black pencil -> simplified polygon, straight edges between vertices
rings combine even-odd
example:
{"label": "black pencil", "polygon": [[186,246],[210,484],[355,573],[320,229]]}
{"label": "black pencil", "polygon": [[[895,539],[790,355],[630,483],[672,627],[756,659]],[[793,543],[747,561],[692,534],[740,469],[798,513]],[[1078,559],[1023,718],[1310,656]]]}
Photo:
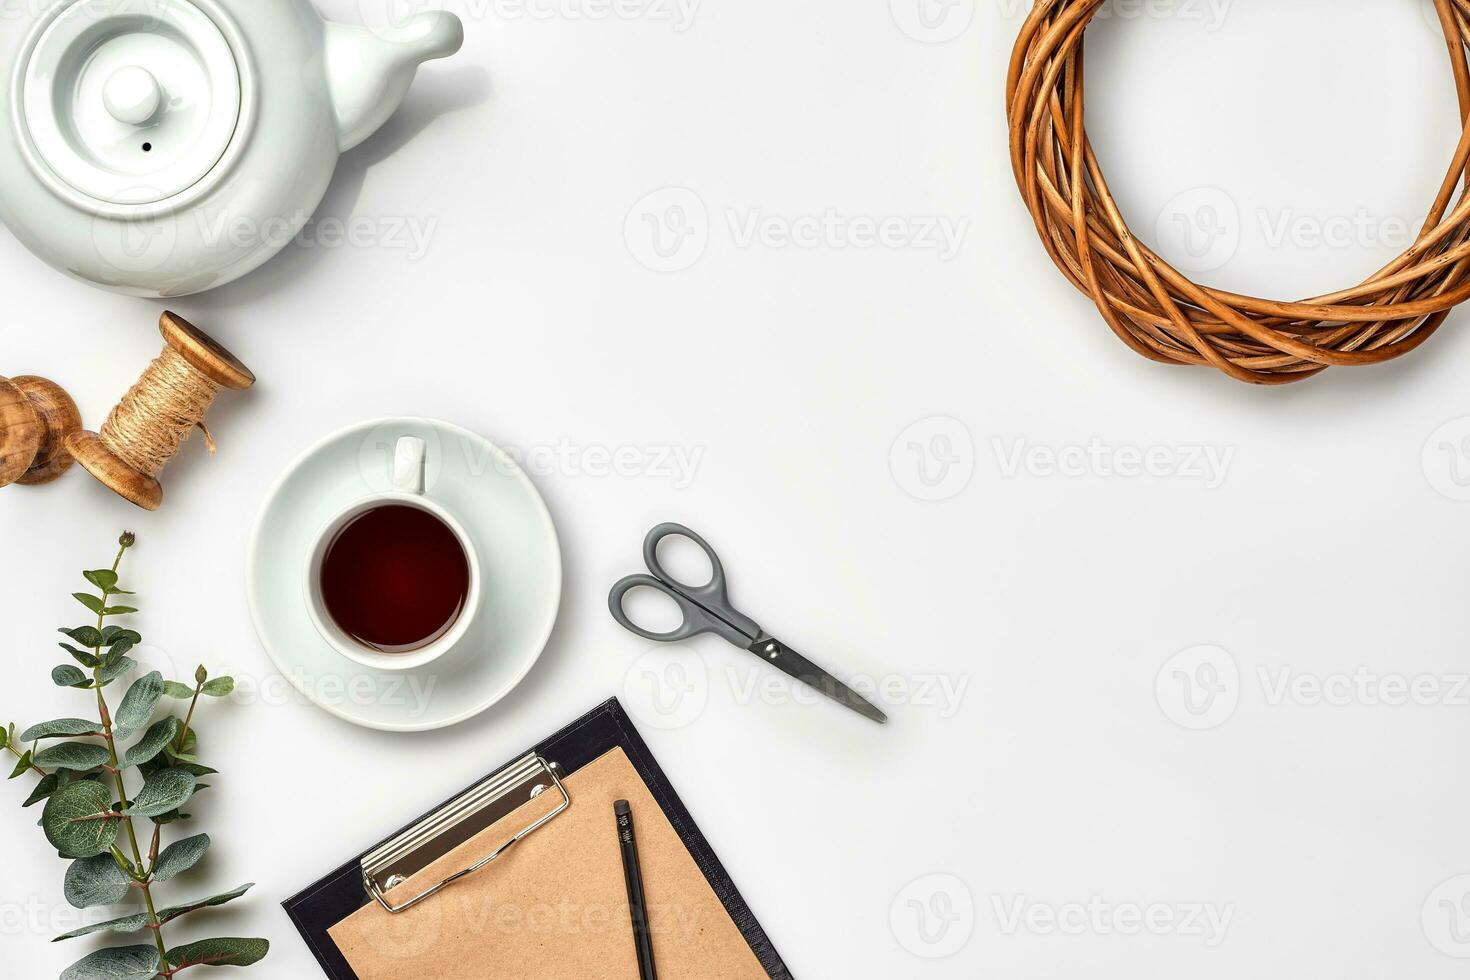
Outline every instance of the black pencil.
{"label": "black pencil", "polygon": [[640,972],[640,980],[656,980],[652,943],[636,839],[630,806],[627,800],[615,801],[615,813],[624,867],[631,919]]}

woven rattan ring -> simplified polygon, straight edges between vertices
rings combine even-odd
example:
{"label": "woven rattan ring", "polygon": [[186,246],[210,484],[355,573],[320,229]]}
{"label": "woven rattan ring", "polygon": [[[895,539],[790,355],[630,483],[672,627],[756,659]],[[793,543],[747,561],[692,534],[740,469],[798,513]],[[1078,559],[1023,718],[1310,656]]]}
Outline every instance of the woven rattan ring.
{"label": "woven rattan ring", "polygon": [[[1115,204],[1084,129],[1083,34],[1106,0],[1036,0],[1016,43],[1006,83],[1011,157],[1019,188],[1047,250],[1063,274],[1092,299],[1115,334],[1140,355],[1165,363],[1212,366],[1241,381],[1276,385],[1301,380],[1332,366],[1375,364],[1406,354],[1429,338],[1455,306],[1470,297],[1470,193],[1462,192],[1450,209],[1470,158],[1470,126],[1465,127],[1447,174],[1415,245],[1360,285],[1300,302],[1279,302],[1198,286],[1134,238]],[[1470,74],[1465,51],[1470,42],[1470,0],[1434,0],[1447,39],[1463,124],[1470,121]]]}

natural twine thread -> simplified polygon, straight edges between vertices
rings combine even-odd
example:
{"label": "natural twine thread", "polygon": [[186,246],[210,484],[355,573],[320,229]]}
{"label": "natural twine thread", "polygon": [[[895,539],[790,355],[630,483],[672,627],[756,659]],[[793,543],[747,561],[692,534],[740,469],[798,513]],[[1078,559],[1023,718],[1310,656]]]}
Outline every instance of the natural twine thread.
{"label": "natural twine thread", "polygon": [[202,431],[211,453],[216,452],[215,444],[203,420],[221,386],[199,372],[172,346],[168,346],[149,366],[109,415],[99,434],[107,448],[138,471],[155,478],[196,426]]}
{"label": "natural twine thread", "polygon": [[1238,380],[1277,385],[1306,378],[1329,367],[1380,363],[1413,350],[1434,334],[1454,306],[1470,298],[1470,81],[1470,0],[1433,0],[1445,34],[1458,95],[1462,136],[1418,238],[1404,254],[1356,286],[1295,303],[1236,294],[1195,284],[1133,236],[1111,194],[1085,128],[1083,36],[1105,0],[1035,0],[1016,43],[1006,86],[1011,155],[1017,183],[1043,242],[1058,268],[1077,288],[1088,295],[1117,336],[1140,355],[1166,363],[1211,366]]}

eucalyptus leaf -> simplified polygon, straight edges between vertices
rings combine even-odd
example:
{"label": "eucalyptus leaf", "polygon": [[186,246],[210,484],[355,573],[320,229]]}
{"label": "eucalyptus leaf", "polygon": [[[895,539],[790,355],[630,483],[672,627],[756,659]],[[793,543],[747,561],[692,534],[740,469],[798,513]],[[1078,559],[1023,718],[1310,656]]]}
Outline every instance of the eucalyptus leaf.
{"label": "eucalyptus leaf", "polygon": [[114,734],[121,738],[127,738],[141,729],[149,722],[163,694],[164,683],[161,673],[154,671],[134,682],[119,705],[114,718]]}
{"label": "eucalyptus leaf", "polygon": [[108,625],[101,630],[103,645],[109,646],[122,639],[130,640],[135,645],[142,642],[142,636],[135,631],[118,625]]}
{"label": "eucalyptus leaf", "polygon": [[65,857],[84,858],[107,852],[118,837],[121,821],[117,818],[101,818],[102,814],[112,812],[112,795],[96,782],[83,780],[67,784],[56,791],[47,801],[42,818],[42,826],[48,840]]}
{"label": "eucalyptus leaf", "polygon": [[48,747],[35,755],[35,764],[45,768],[84,771],[104,765],[111,760],[111,754],[106,746],[94,743],[64,742]]}
{"label": "eucalyptus leaf", "polygon": [[53,773],[45,776],[39,781],[31,794],[22,804],[23,808],[28,808],[50,797],[61,784],[60,778],[57,774]]}
{"label": "eucalyptus leaf", "polygon": [[167,752],[170,758],[184,763],[194,763],[198,761],[194,753],[197,749],[198,739],[195,729],[191,727],[185,731],[179,744],[169,746]]}
{"label": "eucalyptus leaf", "polygon": [[197,778],[191,773],[176,769],[165,769],[154,773],[147,778],[128,811],[129,816],[156,817],[178,808],[194,794]]}
{"label": "eucalyptus leaf", "polygon": [[202,909],[224,905],[242,896],[253,887],[255,883],[248,883],[231,891],[186,904],[163,909],[158,912],[158,917],[161,924],[166,923],[186,914]]}
{"label": "eucalyptus leaf", "polygon": [[83,626],[74,628],[60,628],[58,631],[66,635],[84,647],[95,648],[102,645],[103,641],[101,632],[95,626]]}
{"label": "eucalyptus leaf", "polygon": [[135,613],[138,611],[136,607],[120,605],[118,606],[109,606],[102,609],[100,614],[106,616],[123,615]]}
{"label": "eucalyptus leaf", "polygon": [[226,676],[212,679],[205,683],[202,688],[202,693],[211,697],[220,698],[227,696],[233,692],[235,685],[234,678]]}
{"label": "eucalyptus leaf", "polygon": [[85,687],[91,683],[90,678],[77,667],[70,664],[65,664],[54,668],[51,675],[54,684],[61,687]]}
{"label": "eucalyptus leaf", "polygon": [[135,661],[127,657],[122,657],[115,663],[104,665],[100,670],[99,676],[103,687],[111,683],[119,677],[133,670],[137,665]]}
{"label": "eucalyptus leaf", "polygon": [[33,742],[43,739],[59,737],[77,737],[102,733],[102,726],[97,722],[84,719],[67,718],[49,721],[34,725],[21,734],[20,740],[24,742]]}
{"label": "eucalyptus leaf", "polygon": [[157,947],[150,945],[133,946],[98,950],[74,964],[61,974],[60,980],[151,980],[156,977],[162,962]]}
{"label": "eucalyptus leaf", "polygon": [[114,664],[132,650],[136,644],[130,639],[120,639],[109,647],[106,653],[101,659],[102,664]]}
{"label": "eucalyptus leaf", "polygon": [[[260,961],[269,953],[270,943],[262,939],[219,938],[200,941],[171,949],[167,953],[169,963],[176,969],[202,965],[246,967]],[[92,980],[92,978],[63,976],[62,980]],[[135,980],[130,976],[122,980]]]}
{"label": "eucalyptus leaf", "polygon": [[84,571],[83,576],[90,583],[105,592],[114,588],[118,582],[118,574],[113,569],[100,569],[96,570]]}
{"label": "eucalyptus leaf", "polygon": [[175,716],[169,716],[153,724],[139,741],[127,750],[124,761],[125,766],[138,766],[153,759],[171,742],[176,738],[182,726],[182,721]]}
{"label": "eucalyptus leaf", "polygon": [[211,841],[206,833],[174,842],[160,853],[154,868],[154,878],[158,881],[166,881],[179,875],[193,867],[201,861],[210,847]]}
{"label": "eucalyptus leaf", "polygon": [[93,613],[101,614],[104,607],[104,603],[102,599],[97,596],[87,593],[79,593],[73,593],[73,597]]}
{"label": "eucalyptus leaf", "polygon": [[10,727],[0,727],[0,751],[6,749],[10,741]]}
{"label": "eucalyptus leaf", "polygon": [[51,942],[59,942],[101,932],[134,933],[142,930],[147,927],[149,919],[146,911],[90,925],[56,937]]}
{"label": "eucalyptus leaf", "polygon": [[175,681],[166,681],[164,687],[164,692],[166,696],[179,700],[189,700],[193,698],[194,694],[194,689]]}
{"label": "eucalyptus leaf", "polygon": [[74,861],[65,873],[64,894],[69,904],[79,909],[118,904],[131,892],[131,880],[118,865],[111,852]]}
{"label": "eucalyptus leaf", "polygon": [[21,757],[12,773],[8,778],[12,780],[21,776],[31,769],[33,760],[33,756],[31,752],[27,750]]}
{"label": "eucalyptus leaf", "polygon": [[100,662],[99,658],[94,654],[78,648],[66,643],[59,643],[58,645],[65,650],[75,659],[84,666],[90,669],[98,666]]}

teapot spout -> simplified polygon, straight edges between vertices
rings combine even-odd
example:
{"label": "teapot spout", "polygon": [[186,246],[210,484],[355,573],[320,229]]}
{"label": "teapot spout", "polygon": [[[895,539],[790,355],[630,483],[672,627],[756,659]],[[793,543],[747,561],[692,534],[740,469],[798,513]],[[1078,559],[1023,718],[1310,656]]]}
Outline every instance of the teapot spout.
{"label": "teapot spout", "polygon": [[463,23],[454,15],[443,11],[419,14],[400,27],[388,31],[328,22],[326,34],[326,68],[338,125],[340,150],[347,151],[379,129],[401,104],[421,63],[454,55],[464,43]]}

